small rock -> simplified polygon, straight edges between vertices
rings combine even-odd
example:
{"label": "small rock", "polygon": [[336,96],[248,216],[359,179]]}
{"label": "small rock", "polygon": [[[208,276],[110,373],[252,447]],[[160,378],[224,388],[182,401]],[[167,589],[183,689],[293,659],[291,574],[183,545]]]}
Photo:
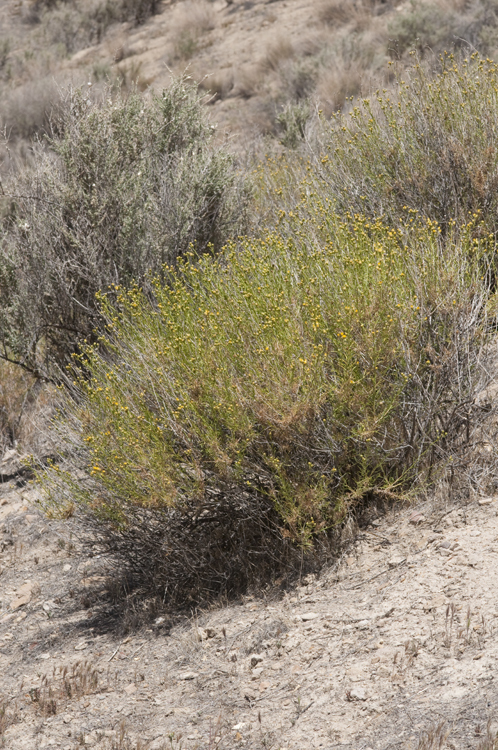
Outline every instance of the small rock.
{"label": "small rock", "polygon": [[410,515],[409,522],[410,523],[414,525],[417,525],[425,521],[426,517],[421,513],[417,512],[414,512]]}
{"label": "small rock", "polygon": [[124,688],[124,692],[128,695],[130,695],[137,691],[135,690],[137,689],[135,683],[130,683]]}
{"label": "small rock", "polygon": [[429,611],[437,609],[437,608],[447,604],[447,600],[445,596],[441,594],[441,595],[435,597],[431,599],[428,603],[424,604],[424,611],[428,612]]}
{"label": "small rock", "polygon": [[180,675],[179,676],[179,680],[184,681],[194,680],[194,679],[198,677],[198,673],[194,672],[186,672]]}
{"label": "small rock", "polygon": [[245,699],[250,702],[254,701],[257,697],[257,693],[255,692],[253,688],[246,686],[242,688],[242,694]]}
{"label": "small rock", "polygon": [[31,594],[27,594],[25,595],[20,597],[12,602],[10,606],[12,610],[16,610],[21,607],[29,603],[31,599]]}
{"label": "small rock", "polygon": [[393,556],[388,562],[389,569],[390,568],[394,568],[399,566],[406,562],[406,557],[398,556]]}
{"label": "small rock", "polygon": [[232,727],[233,730],[236,731],[240,731],[244,729],[246,725],[246,723],[244,722],[240,722]]}
{"label": "small rock", "polygon": [[0,462],[0,478],[5,482],[18,476],[32,473],[25,464],[26,456],[21,456],[14,448],[5,452]]}
{"label": "small rock", "polygon": [[46,660],[50,658],[50,653],[42,653],[39,658],[43,660]]}
{"label": "small rock", "polygon": [[251,668],[252,668],[256,667],[259,663],[263,661],[263,656],[259,654],[252,654],[250,657],[250,664]]}
{"label": "small rock", "polygon": [[362,620],[356,623],[356,629],[361,630],[365,630],[369,628],[371,624],[369,620]]}
{"label": "small rock", "polygon": [[262,667],[257,667],[259,668],[255,668],[252,673],[252,679],[254,680],[258,678],[262,674],[264,670]]}
{"label": "small rock", "polygon": [[88,645],[87,642],[83,641],[82,641],[74,646],[74,650],[79,651],[81,651],[87,648]]}
{"label": "small rock", "polygon": [[203,641],[214,638],[217,634],[215,629],[211,628],[198,628],[197,633],[198,631],[198,634],[199,640]]}
{"label": "small rock", "polygon": [[32,585],[30,581],[28,581],[20,587],[16,592],[17,598],[11,603],[10,607],[13,611],[24,605],[30,602],[32,594]]}
{"label": "small rock", "polygon": [[315,619],[319,617],[319,614],[311,612],[309,612],[302,615],[301,616],[301,620],[304,622],[310,621]]}
{"label": "small rock", "polygon": [[494,500],[496,498],[492,497],[483,497],[478,500],[478,504],[481,506],[483,506],[491,504]]}
{"label": "small rock", "polygon": [[367,694],[365,689],[361,687],[356,687],[347,692],[348,700],[355,701],[367,701]]}
{"label": "small rock", "polygon": [[63,571],[66,572],[70,571],[72,566],[70,564],[66,563],[63,567]]}
{"label": "small rock", "polygon": [[266,682],[261,682],[259,685],[259,691],[260,693],[265,691],[266,690],[270,687],[270,683],[265,681]]}

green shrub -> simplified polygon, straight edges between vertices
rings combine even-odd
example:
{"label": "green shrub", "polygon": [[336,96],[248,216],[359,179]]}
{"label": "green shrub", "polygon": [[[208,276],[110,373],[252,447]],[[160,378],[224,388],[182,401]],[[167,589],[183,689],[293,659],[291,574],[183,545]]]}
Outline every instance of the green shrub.
{"label": "green shrub", "polygon": [[451,221],[464,225],[473,214],[481,216],[487,228],[495,234],[498,228],[498,91],[498,67],[476,55],[458,65],[451,54],[441,59],[441,73],[433,78],[419,63],[404,73],[395,90],[379,92],[369,100],[364,100],[347,115],[334,115],[331,127],[326,126],[321,140],[316,149],[316,163],[338,211],[349,210],[373,216],[383,216],[395,225],[408,208],[438,222],[445,232]]}
{"label": "green shrub", "polygon": [[243,227],[246,195],[232,157],[223,147],[213,146],[213,129],[206,118],[195,86],[187,78],[180,78],[161,95],[111,96],[111,89],[105,89],[101,101],[94,104],[84,90],[69,91],[58,118],[53,123],[54,134],[47,148],[36,150],[33,167],[13,178],[8,188],[13,205],[3,225],[3,241],[0,268],[0,330],[5,348],[34,371],[49,374],[50,364],[64,365],[83,339],[92,337],[101,322],[94,294],[112,284],[142,283],[149,272],[159,272],[164,263],[172,264],[193,243],[200,252],[218,250],[230,234]]}
{"label": "green shrub", "polygon": [[[83,359],[90,379],[80,381],[80,401],[67,404],[67,421],[61,425],[61,447],[68,471],[54,467],[44,479],[54,509],[64,514],[76,507],[107,550],[116,553],[134,581],[174,603],[192,603],[212,594],[233,593],[262,577],[280,572],[297,548],[310,551],[362,505],[405,497],[439,461],[447,462],[457,447],[468,439],[485,408],[474,400],[486,377],[481,361],[491,317],[487,293],[481,279],[488,241],[473,239],[471,229],[443,242],[437,224],[411,221],[398,230],[358,218],[341,221],[320,194],[309,191],[298,210],[281,216],[280,232],[231,246],[218,260],[204,255],[195,265],[184,261],[164,286],[157,282],[153,307],[139,288],[119,292],[116,307],[109,298],[102,300],[110,328],[106,354],[91,348]],[[74,468],[84,472],[76,481]]]}

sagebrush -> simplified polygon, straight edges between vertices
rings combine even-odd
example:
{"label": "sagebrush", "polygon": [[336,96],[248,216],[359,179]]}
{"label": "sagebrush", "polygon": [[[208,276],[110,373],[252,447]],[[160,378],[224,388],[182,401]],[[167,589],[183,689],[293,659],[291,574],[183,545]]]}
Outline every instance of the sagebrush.
{"label": "sagebrush", "polygon": [[6,189],[11,202],[3,222],[0,262],[0,332],[5,352],[40,376],[56,377],[55,366],[65,366],[84,339],[94,339],[101,320],[95,298],[97,291],[115,284],[145,283],[148,274],[161,272],[164,263],[172,264],[193,245],[200,251],[217,252],[229,235],[243,230],[247,193],[233,158],[224,147],[213,145],[213,128],[207,119],[194,83],[182,76],[160,95],[118,95],[108,87],[96,102],[82,89],[68,91],[55,123],[48,147],[36,149],[33,165],[12,177]]}

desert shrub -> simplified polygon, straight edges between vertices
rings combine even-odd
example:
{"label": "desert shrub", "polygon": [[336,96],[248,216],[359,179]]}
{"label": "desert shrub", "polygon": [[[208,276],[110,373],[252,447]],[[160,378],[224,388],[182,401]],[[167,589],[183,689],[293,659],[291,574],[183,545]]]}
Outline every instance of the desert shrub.
{"label": "desert shrub", "polygon": [[71,53],[88,45],[100,42],[108,28],[112,23],[130,21],[136,24],[141,24],[158,11],[158,0],[37,0],[31,6],[31,19],[43,23],[45,34],[55,43],[63,43],[66,47],[66,52]]}
{"label": "desert shrub", "polygon": [[36,373],[47,375],[48,362],[63,365],[85,337],[92,337],[100,319],[95,300],[96,292],[113,284],[142,283],[149,272],[158,272],[165,262],[171,264],[194,243],[200,252],[218,250],[230,234],[243,224],[245,192],[241,189],[233,159],[223,147],[212,146],[213,129],[206,118],[194,83],[182,77],[161,95],[111,96],[111,90],[105,89],[102,99],[93,103],[84,90],[70,90],[62,104],[60,116],[53,125],[57,132],[49,141],[50,148],[38,149],[33,167],[14,177],[9,185],[12,207],[3,223],[3,241],[0,268],[0,330],[5,348]]}
{"label": "desert shrub", "polygon": [[223,255],[182,262],[163,285],[156,281],[154,306],[139,288],[119,292],[116,305],[109,297],[103,299],[109,330],[106,353],[90,348],[83,358],[90,378],[80,381],[80,401],[66,404],[66,420],[61,423],[61,452],[66,468],[53,467],[44,478],[49,503],[61,514],[75,507],[107,552],[115,553],[133,580],[172,603],[192,603],[211,594],[233,593],[266,576],[279,573],[299,550],[311,552],[360,506],[407,496],[439,461],[455,463],[459,445],[465,453],[476,422],[489,411],[474,398],[488,377],[481,364],[493,317],[483,276],[489,251],[488,239],[473,239],[471,228],[443,241],[438,225],[410,220],[396,230],[377,221],[334,216],[324,184],[322,195],[303,184],[303,202],[290,213],[282,212],[278,231],[258,240],[248,239],[230,246]]}
{"label": "desert shrub", "polygon": [[395,224],[408,207],[439,223],[444,232],[452,220],[464,225],[470,216],[478,214],[492,233],[497,230],[498,140],[497,120],[498,102],[498,67],[476,55],[458,64],[451,54],[441,58],[441,72],[433,78],[420,63],[404,72],[398,86],[362,101],[347,115],[336,114],[316,148],[317,163],[337,208],[384,217]]}
{"label": "desert shrub", "polygon": [[388,26],[388,30],[391,37],[389,47],[393,55],[403,55],[408,49],[416,49],[422,53],[426,48],[430,48],[433,52],[439,52],[445,49],[450,49],[461,44],[460,38],[459,15],[452,9],[442,7],[436,4],[428,3],[414,3],[408,11],[397,14]]}
{"label": "desert shrub", "polygon": [[494,0],[479,0],[471,5],[460,2],[446,2],[439,0],[439,2],[414,2],[408,10],[398,13],[388,25],[389,39],[388,48],[391,55],[395,58],[401,57],[408,50],[416,50],[422,55],[427,51],[438,54],[444,50],[450,51],[457,48],[471,48],[485,55],[496,47],[498,21],[497,8]]}

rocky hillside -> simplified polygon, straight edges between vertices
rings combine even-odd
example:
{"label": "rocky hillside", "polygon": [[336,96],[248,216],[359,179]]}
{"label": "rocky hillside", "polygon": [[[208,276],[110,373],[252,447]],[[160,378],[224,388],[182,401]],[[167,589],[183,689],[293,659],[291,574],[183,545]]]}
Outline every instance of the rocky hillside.
{"label": "rocky hillside", "polygon": [[329,114],[348,105],[349,98],[364,95],[391,80],[390,60],[403,65],[413,49],[421,56],[458,48],[493,56],[498,44],[498,14],[492,0],[469,3],[459,0],[429,0],[415,3],[386,0],[174,0],[109,3],[105,0],[66,0],[56,3],[45,0],[5,0],[0,7],[0,88],[2,95],[1,119],[12,144],[23,143],[22,154],[26,156],[26,140],[46,128],[48,115],[58,97],[59,85],[97,83],[109,78],[128,88],[134,81],[141,89],[166,87],[171,73],[187,69],[206,92],[222,138],[228,134],[238,149],[263,133],[282,137],[292,125],[302,129],[311,109],[318,107]]}

